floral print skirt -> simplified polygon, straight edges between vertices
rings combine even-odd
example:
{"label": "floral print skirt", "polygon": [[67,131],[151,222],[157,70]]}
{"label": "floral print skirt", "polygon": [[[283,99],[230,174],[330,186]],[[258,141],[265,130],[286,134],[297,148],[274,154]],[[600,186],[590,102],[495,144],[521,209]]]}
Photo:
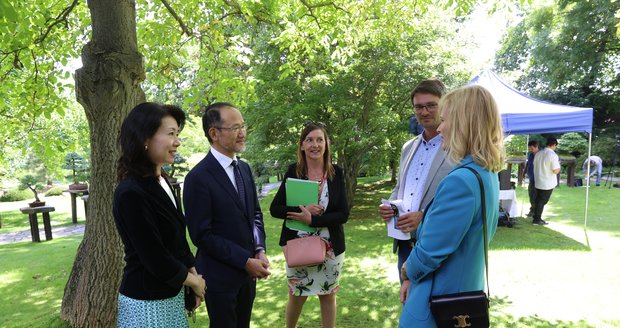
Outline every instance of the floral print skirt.
{"label": "floral print skirt", "polygon": [[[345,253],[335,256],[329,237],[329,232],[327,228],[321,228],[318,233],[321,237],[328,242],[326,257],[324,263],[312,266],[289,268],[285,263],[288,282],[289,294],[296,296],[304,296],[325,295],[335,293],[339,290],[339,279],[345,257]],[[302,237],[310,235],[310,233],[303,231],[299,231],[297,236]]]}

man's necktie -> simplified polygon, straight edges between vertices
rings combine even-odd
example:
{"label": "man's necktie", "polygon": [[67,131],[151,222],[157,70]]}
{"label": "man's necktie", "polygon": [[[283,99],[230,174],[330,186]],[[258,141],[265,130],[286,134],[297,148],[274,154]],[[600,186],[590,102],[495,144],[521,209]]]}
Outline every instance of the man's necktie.
{"label": "man's necktie", "polygon": [[235,185],[236,183],[238,193],[242,204],[245,209],[246,207],[246,194],[242,176],[241,175],[237,160],[233,160],[231,165],[232,165],[234,169]]}

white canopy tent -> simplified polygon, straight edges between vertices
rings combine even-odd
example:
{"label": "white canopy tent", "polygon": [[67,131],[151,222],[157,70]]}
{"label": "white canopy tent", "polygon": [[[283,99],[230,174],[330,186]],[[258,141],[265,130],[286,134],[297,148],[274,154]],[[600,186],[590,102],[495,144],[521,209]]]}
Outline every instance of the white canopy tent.
{"label": "white canopy tent", "polygon": [[[528,97],[514,88],[491,70],[486,70],[471,80],[470,85],[481,85],[490,91],[497,103],[502,117],[502,125],[506,135],[517,134],[531,134],[577,132],[585,132],[589,134],[588,157],[591,156],[591,144],[593,113],[593,109],[554,104]],[[587,226],[588,203],[589,197],[589,179],[586,179],[586,197],[584,219],[584,230]],[[590,167],[588,162],[587,169],[587,175],[589,178]]]}

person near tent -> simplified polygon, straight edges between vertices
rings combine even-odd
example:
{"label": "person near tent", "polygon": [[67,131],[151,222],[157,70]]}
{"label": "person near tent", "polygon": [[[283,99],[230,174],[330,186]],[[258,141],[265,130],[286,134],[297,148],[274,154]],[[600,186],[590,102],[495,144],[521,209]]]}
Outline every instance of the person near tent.
{"label": "person near tent", "polygon": [[596,174],[596,186],[600,186],[600,182],[603,170],[603,163],[602,159],[598,156],[591,156],[584,160],[582,168],[583,168],[584,176],[587,176],[588,162],[590,163],[590,173],[587,177],[588,180],[592,175]]}
{"label": "person near tent", "polygon": [[532,140],[528,142],[528,151],[529,151],[526,164],[526,170],[528,178],[528,193],[530,204],[530,209],[526,217],[532,217],[534,213],[534,207],[536,195],[535,181],[534,172],[534,167],[533,160],[534,162],[534,157],[539,150],[539,146],[537,140]]}
{"label": "person near tent", "polygon": [[534,158],[534,172],[536,192],[533,220],[532,224],[539,225],[547,225],[546,221],[542,219],[542,214],[545,206],[549,200],[554,188],[558,185],[557,175],[560,171],[561,168],[558,155],[555,152],[558,144],[557,139],[553,137],[549,137],[547,140],[546,147],[538,152]]}

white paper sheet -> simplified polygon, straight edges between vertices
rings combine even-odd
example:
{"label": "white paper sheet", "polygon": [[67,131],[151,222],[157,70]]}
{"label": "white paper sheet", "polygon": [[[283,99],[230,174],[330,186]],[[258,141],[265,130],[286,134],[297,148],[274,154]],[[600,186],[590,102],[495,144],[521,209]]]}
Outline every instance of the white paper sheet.
{"label": "white paper sheet", "polygon": [[394,211],[394,215],[387,223],[387,235],[390,237],[401,240],[409,240],[411,237],[409,233],[405,233],[396,227],[398,216],[407,213],[407,212],[403,210],[402,205],[402,200],[392,200],[382,199],[382,204],[387,206],[391,206]]}

